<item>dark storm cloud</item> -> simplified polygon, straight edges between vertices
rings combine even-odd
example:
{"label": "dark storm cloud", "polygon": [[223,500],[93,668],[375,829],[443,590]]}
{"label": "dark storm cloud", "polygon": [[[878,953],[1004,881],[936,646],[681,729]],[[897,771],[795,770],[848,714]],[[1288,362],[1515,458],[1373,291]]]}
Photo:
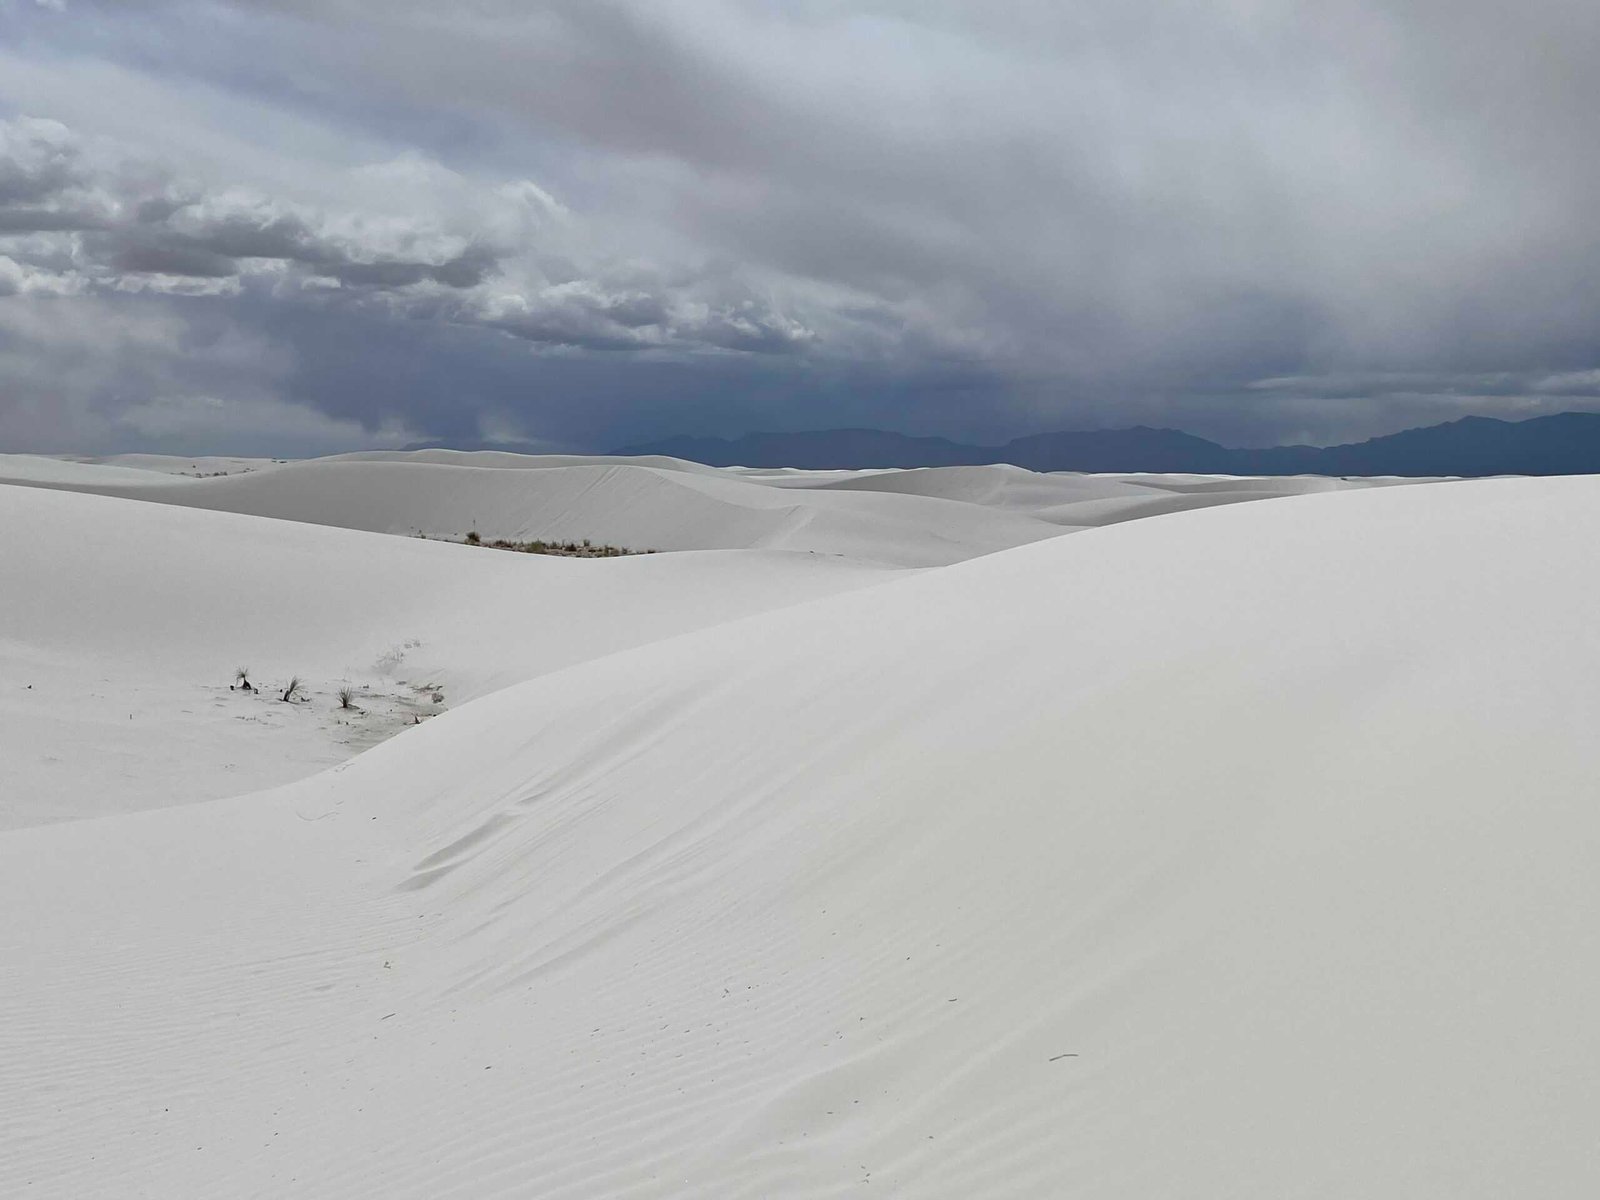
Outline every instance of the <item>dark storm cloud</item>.
{"label": "dark storm cloud", "polygon": [[[954,0],[469,0],[444,8],[417,0],[83,3],[65,17],[28,4],[0,10],[18,48],[0,66],[0,106],[59,118],[70,128],[29,147],[0,142],[0,232],[12,304],[47,291],[239,292],[290,310],[397,322],[398,339],[452,363],[469,421],[491,412],[600,445],[645,433],[862,422],[979,438],[1076,425],[1172,424],[1240,442],[1339,439],[1472,412],[1513,415],[1593,402],[1600,345],[1600,228],[1591,217],[1600,159],[1589,125],[1600,106],[1600,15],[1591,2],[1434,0],[1171,4],[1148,0],[965,3]],[[160,172],[112,164],[74,138],[150,141]],[[373,361],[369,398],[405,395],[403,416],[437,424],[442,416]],[[376,181],[341,169],[409,156],[413,165]],[[498,365],[475,375],[449,327]],[[326,406],[325,390],[302,370],[292,385]],[[702,386],[655,387],[666,370]],[[201,113],[203,130],[180,129],[177,114]]]}
{"label": "dark storm cloud", "polygon": [[34,208],[17,206],[0,208],[0,235],[11,234],[92,230],[104,227],[106,220],[98,215],[64,209]]}
{"label": "dark storm cloud", "polygon": [[191,229],[174,228],[169,219],[148,219],[106,232],[83,243],[87,254],[120,272],[222,278],[245,274],[247,259],[275,261],[300,267],[315,275],[357,287],[400,288],[431,281],[455,288],[470,288],[484,281],[494,271],[499,255],[485,247],[472,247],[439,262],[377,257],[366,261],[352,256],[359,251],[320,238],[299,218],[257,214],[248,217],[230,216],[214,223],[196,222]]}

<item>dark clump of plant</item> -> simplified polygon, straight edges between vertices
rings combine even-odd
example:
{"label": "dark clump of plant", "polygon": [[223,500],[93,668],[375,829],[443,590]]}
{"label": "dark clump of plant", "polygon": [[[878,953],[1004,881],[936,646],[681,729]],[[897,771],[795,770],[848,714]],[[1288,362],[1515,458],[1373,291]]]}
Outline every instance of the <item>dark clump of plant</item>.
{"label": "dark clump of plant", "polygon": [[339,689],[337,695],[340,709],[357,711],[354,702],[354,692],[352,688],[348,686],[344,686]]}
{"label": "dark clump of plant", "polygon": [[638,552],[619,547],[594,544],[591,539],[564,542],[539,539],[527,541],[516,541],[504,539],[483,540],[475,530],[465,536],[466,544],[521,553],[571,557],[598,558],[627,556]]}
{"label": "dark clump of plant", "polygon": [[302,682],[298,676],[292,676],[280,698],[284,702],[291,702],[302,695]]}
{"label": "dark clump of plant", "polygon": [[[249,668],[242,666],[236,669],[236,685],[238,689],[249,692],[253,692],[256,690],[249,680]],[[232,691],[235,685],[230,685]]]}

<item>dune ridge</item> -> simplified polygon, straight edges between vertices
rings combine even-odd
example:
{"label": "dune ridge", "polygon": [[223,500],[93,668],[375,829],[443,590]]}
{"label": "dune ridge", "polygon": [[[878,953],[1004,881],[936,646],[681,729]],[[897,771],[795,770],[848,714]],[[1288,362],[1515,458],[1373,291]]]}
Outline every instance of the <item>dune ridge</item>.
{"label": "dune ridge", "polygon": [[664,459],[599,459],[438,450],[364,453],[288,463],[176,460],[164,471],[151,455],[97,465],[21,456],[0,456],[0,481],[387,533],[458,539],[470,531],[509,540],[592,541],[633,550],[781,549],[835,555],[898,566],[940,566],[1094,525],[1206,505],[1372,483],[1302,479],[1205,481],[1197,491],[1174,492],[1162,477],[1046,476],[1007,467],[961,467],[899,472],[741,472]]}
{"label": "dune ridge", "polygon": [[[539,674],[672,634],[883,579],[885,568],[830,557],[761,551],[645,555],[595,562],[499,552],[448,543],[52,490],[0,486],[0,680],[0,757],[7,765],[8,794],[0,804],[0,828],[216,798],[287,782],[336,763],[441,710]],[[304,683],[303,706],[271,702],[293,675]],[[250,668],[259,695],[232,691],[238,667]],[[336,692],[352,687],[359,713],[337,712]]]}

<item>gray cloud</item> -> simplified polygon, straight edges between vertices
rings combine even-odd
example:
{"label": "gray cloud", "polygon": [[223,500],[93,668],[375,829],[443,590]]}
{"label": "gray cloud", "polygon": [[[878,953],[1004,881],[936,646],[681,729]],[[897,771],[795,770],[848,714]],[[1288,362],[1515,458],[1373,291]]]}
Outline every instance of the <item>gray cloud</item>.
{"label": "gray cloud", "polygon": [[92,214],[60,209],[14,206],[0,209],[0,236],[27,233],[77,231],[104,228],[104,218]]}
{"label": "gray cloud", "polygon": [[[182,294],[250,309],[315,363],[302,313],[390,328],[430,364],[451,363],[466,415],[507,412],[532,433],[601,445],[651,433],[858,422],[978,438],[1075,425],[1161,423],[1242,442],[1338,439],[1473,411],[1513,415],[1591,398],[1600,350],[1600,234],[1591,215],[1600,162],[1589,128],[1600,90],[1589,60],[1600,17],[1589,0],[1416,0],[1174,6],[1151,0],[1088,0],[1070,5],[946,0],[467,0],[446,10],[422,0],[156,0],[139,6],[82,0],[67,18],[32,5],[0,11],[0,107],[64,121],[0,136],[0,287],[16,302],[90,291],[118,305]],[[457,429],[457,420],[376,361],[374,395],[403,396],[409,417]],[[288,384],[330,407],[330,365]],[[373,429],[387,417],[375,399],[363,415]],[[97,138],[139,148],[118,158]]]}
{"label": "gray cloud", "polygon": [[65,127],[51,121],[17,121],[0,130],[0,204],[8,206],[37,204],[76,187],[80,183],[76,153]]}
{"label": "gray cloud", "polygon": [[[59,122],[24,118],[0,124],[0,161],[18,203],[0,206],[0,252],[39,273],[32,286],[62,291],[131,289],[184,293],[213,284],[269,281],[282,297],[318,303],[361,303],[377,292],[396,316],[424,316],[500,330],[530,342],[599,350],[723,348],[779,354],[805,344],[810,334],[743,293],[709,304],[696,276],[671,281],[660,272],[598,260],[580,266],[561,259],[557,273],[577,278],[550,279],[539,256],[545,239],[557,249],[570,237],[559,205],[534,185],[522,182],[488,188],[486,229],[472,229],[470,221],[418,212],[333,211],[299,205],[246,188],[184,182],[160,165],[136,171],[101,146],[81,141]],[[449,174],[435,164],[402,162],[396,181],[427,172]]]}
{"label": "gray cloud", "polygon": [[[403,4],[378,21],[370,4],[284,6],[331,27],[362,28],[369,85],[415,103],[499,112],[571,141],[671,207],[670,221],[721,253],[898,306],[930,336],[1087,382],[1125,377],[1128,356],[1187,368],[1218,356],[1267,305],[1318,313],[1317,324],[1265,353],[1411,360],[1490,340],[1497,353],[1565,354],[1586,327],[1571,301],[1594,300],[1571,251],[1597,249],[1584,197],[1597,168],[1582,128],[1600,97],[1581,47],[1596,22],[1588,5],[1543,2],[1511,13],[1496,5],[1338,4],[1277,10],[1090,2],[1052,16],[1028,4],[909,5],[476,4],[474,21],[440,29],[425,6]],[[403,69],[424,29],[432,39],[425,79]],[[323,61],[359,71],[327,37]],[[514,57],[527,71],[495,69]]]}
{"label": "gray cloud", "polygon": [[[236,190],[187,191],[160,168],[136,173],[103,147],[83,142],[58,121],[22,118],[0,123],[0,248],[15,260],[92,285],[118,286],[134,274],[220,279],[242,276],[263,268],[296,267],[313,276],[355,286],[399,288],[425,282],[466,289],[483,282],[509,250],[462,242],[420,223],[340,230],[337,216],[297,210],[274,199]],[[59,238],[18,242],[23,234],[59,234]]]}

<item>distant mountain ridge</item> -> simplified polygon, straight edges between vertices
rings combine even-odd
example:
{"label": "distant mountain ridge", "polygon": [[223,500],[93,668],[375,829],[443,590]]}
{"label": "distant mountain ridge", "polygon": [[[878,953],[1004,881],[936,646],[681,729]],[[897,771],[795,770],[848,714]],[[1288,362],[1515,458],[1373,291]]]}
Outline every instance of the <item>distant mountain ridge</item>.
{"label": "distant mountain ridge", "polygon": [[721,466],[839,469],[901,468],[1005,463],[1037,471],[1129,472],[1259,475],[1312,474],[1334,476],[1452,476],[1600,474],[1600,413],[1568,412],[1513,422],[1473,416],[1331,448],[1301,445],[1248,449],[1229,448],[1181,431],[1140,426],[1112,430],[1046,433],[1017,438],[1000,446],[968,445],[937,437],[914,437],[877,429],[845,429],[792,433],[754,433],[735,439],[678,437],[621,448],[611,453],[630,456],[661,455]]}

